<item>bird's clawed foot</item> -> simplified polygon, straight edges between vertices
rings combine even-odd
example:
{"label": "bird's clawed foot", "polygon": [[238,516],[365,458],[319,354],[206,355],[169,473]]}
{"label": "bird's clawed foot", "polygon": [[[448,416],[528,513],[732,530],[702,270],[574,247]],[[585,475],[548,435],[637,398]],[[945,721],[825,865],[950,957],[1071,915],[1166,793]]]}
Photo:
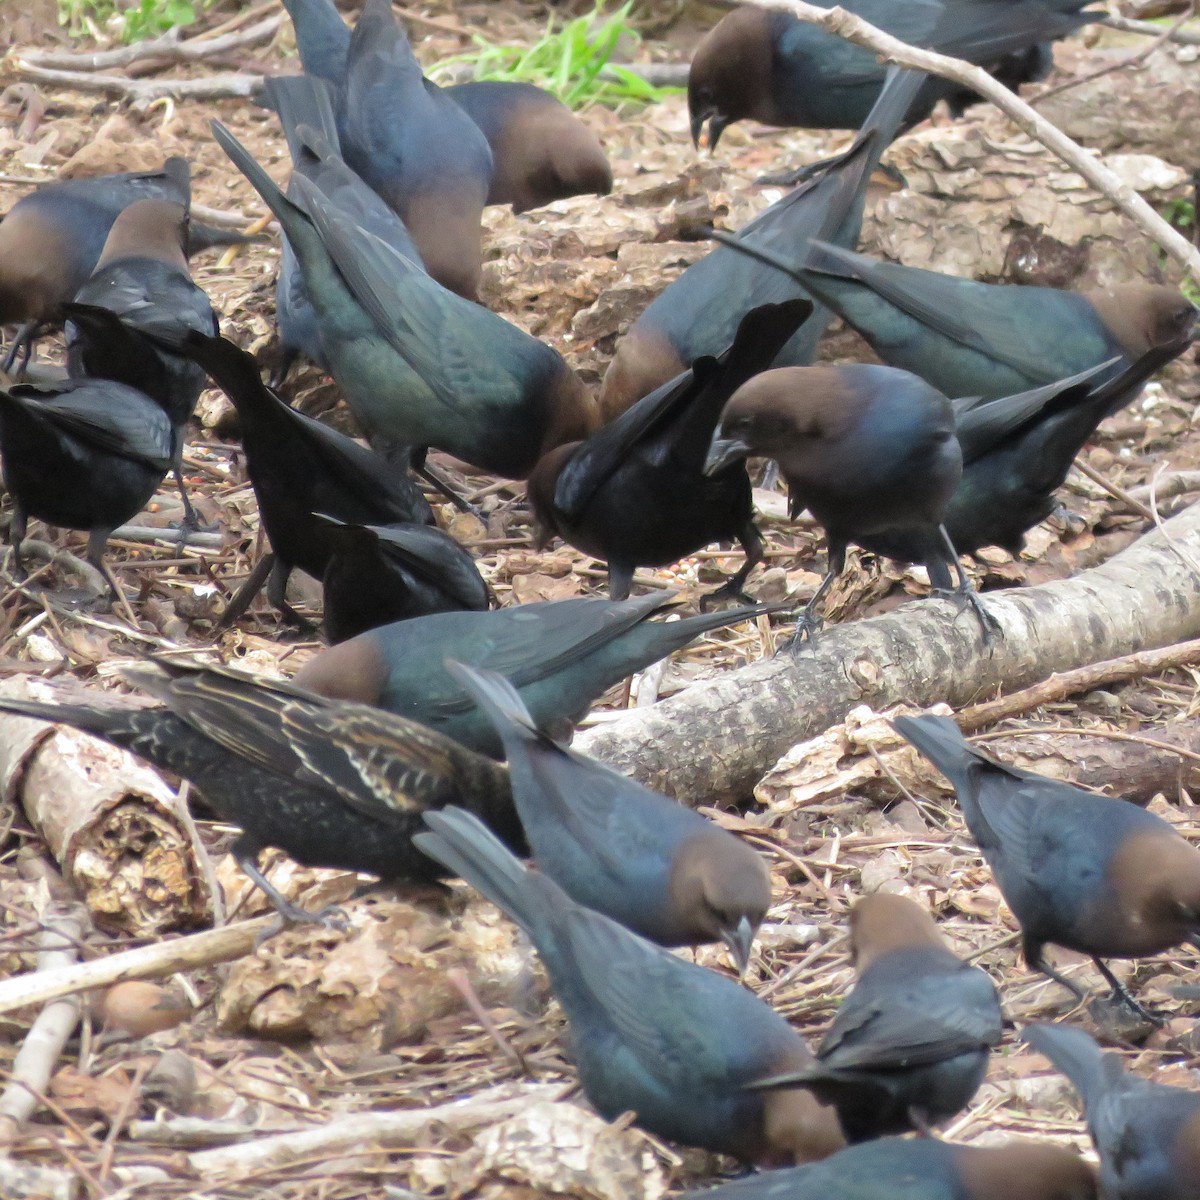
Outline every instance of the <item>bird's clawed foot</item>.
{"label": "bird's clawed foot", "polygon": [[807,644],[810,649],[815,650],[818,635],[824,629],[824,622],[820,615],[806,608],[797,621],[795,629],[790,638],[779,647],[777,653],[786,652],[795,655]]}
{"label": "bird's clawed foot", "polygon": [[980,625],[983,643],[990,650],[994,647],[999,636],[1003,635],[1003,627],[996,617],[990,612],[975,589],[970,586],[964,587],[960,586],[950,590],[936,589],[933,594],[938,597],[952,600],[961,612],[968,608],[972,609]]}
{"label": "bird's clawed foot", "polygon": [[757,601],[743,589],[740,579],[735,577],[723,585],[701,596],[699,600],[699,611],[704,612],[709,611],[712,605],[729,600],[735,600],[748,605],[754,605]]}
{"label": "bird's clawed foot", "polygon": [[329,905],[316,913],[293,904],[277,892],[271,899],[277,911],[276,919],[255,938],[256,948],[277,935],[290,926],[302,924],[315,925],[341,933],[348,933],[351,928],[351,922],[345,911],[337,905]]}

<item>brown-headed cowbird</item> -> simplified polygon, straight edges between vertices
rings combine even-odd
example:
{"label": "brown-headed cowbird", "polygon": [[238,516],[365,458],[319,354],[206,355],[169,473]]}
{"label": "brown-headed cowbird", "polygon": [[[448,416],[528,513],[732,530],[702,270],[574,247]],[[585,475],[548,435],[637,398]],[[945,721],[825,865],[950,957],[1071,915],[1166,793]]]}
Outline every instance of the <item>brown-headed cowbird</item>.
{"label": "brown-headed cowbird", "polygon": [[[190,168],[185,158],[168,158],[161,171],[60,180],[45,184],[18,201],[0,223],[0,326],[22,321],[23,326],[0,367],[8,373],[23,349],[27,361],[37,335],[59,323],[58,306],[72,299],[93,271],[115,218],[130,204],[139,199],[162,198],[187,207],[190,202]],[[192,220],[188,225],[187,255],[212,246],[250,241],[246,235],[215,229]]]}
{"label": "brown-headed cowbird", "polygon": [[515,805],[537,866],[577,903],[600,912],[655,943],[669,947],[723,941],[744,973],[754,937],[770,903],[770,878],[762,857],[740,838],[678,802],[650,790],[601,763],[563,747],[538,729],[515,688],[500,675],[447,661],[447,671],[461,683],[490,718],[503,744]]}
{"label": "brown-headed cowbird", "polygon": [[470,300],[476,299],[481,267],[481,216],[492,176],[492,154],[484,135],[467,115],[441,88],[425,77],[405,33],[395,18],[390,0],[366,0],[349,42],[344,75],[337,88],[336,110],[341,151],[347,163],[401,216],[430,275],[443,286]]}
{"label": "brown-headed cowbird", "polygon": [[[307,75],[271,77],[264,81],[264,99],[276,112],[287,141],[295,172],[303,175],[354,223],[364,228],[419,265],[422,260],[400,216],[340,158],[331,86],[323,80]],[[296,357],[302,354],[327,370],[327,358],[321,345],[321,327],[309,297],[296,259],[287,238],[283,238],[276,290],[276,315],[281,346],[281,360],[273,382],[282,382]],[[289,186],[288,194],[294,197],[294,189]]]}
{"label": "brown-headed cowbird", "polygon": [[427,724],[467,746],[498,758],[502,744],[486,715],[443,667],[446,657],[501,674],[516,687],[538,728],[564,741],[595,700],[620,680],[677,650],[705,632],[776,610],[768,606],[697,615],[670,622],[651,619],[676,603],[673,593],[660,592],[619,602],[588,598],[527,604],[485,612],[440,613],[378,628],[318,653],[295,676],[296,683],[324,695],[371,704]]}
{"label": "brown-headed cowbird", "polygon": [[442,873],[410,841],[427,809],[453,803],[477,813],[519,851],[525,847],[506,776],[494,763],[421,726],[369,707],[328,701],[276,680],[268,680],[224,668],[164,661],[128,674],[166,706],[149,708],[115,707],[107,694],[93,703],[44,703],[0,696],[0,711],[68,724],[127,749],[194,784],[220,817],[243,830],[231,850],[242,867],[288,920],[314,919],[281,896],[258,871],[255,861],[262,848],[277,847],[303,865],[369,872],[384,880],[428,882]]}
{"label": "brown-headed cowbird", "polygon": [[1155,954],[1187,941],[1200,947],[1200,853],[1165,821],[1127,801],[1089,793],[1035,773],[1000,764],[968,745],[956,724],[947,717],[896,717],[894,727],[948,778],[956,791],[967,825],[1021,929],[1026,962],[1084,999],[1082,988],[1044,963],[1043,950],[1049,942],[1089,955],[1118,998],[1140,1016],[1148,1015],[1102,961],[1106,957],[1129,958]]}
{"label": "brown-headed cowbird", "polygon": [[[486,204],[511,204],[517,213],[577,194],[608,194],[612,185],[612,172],[596,136],[551,93],[528,83],[505,81],[467,82],[442,89],[469,116],[486,138],[492,153],[492,171]],[[336,86],[345,80],[351,34],[331,0],[284,0],[295,29],[297,46],[305,71]]]}
{"label": "brown-headed cowbird", "polygon": [[87,558],[100,572],[104,570],[103,556],[111,531],[142,510],[171,466],[173,433],[169,419],[160,406],[136,389],[107,379],[79,379],[46,386],[23,385],[0,391],[0,447],[4,481],[15,502],[10,535],[16,567],[22,570],[21,549],[30,515],[55,526],[89,531]]}
{"label": "brown-headed cowbird", "polygon": [[1107,1200],[1195,1200],[1200,1193],[1200,1092],[1153,1083],[1125,1070],[1118,1054],[1102,1053],[1095,1041],[1082,1030],[1063,1025],[1036,1025],[1026,1027],[1021,1038],[1051,1061],[1067,1077],[1081,1096],[1091,1138],[1099,1155],[1101,1183]]}
{"label": "brown-headed cowbird", "polygon": [[[607,422],[645,395],[678,375],[702,355],[718,356],[729,346],[743,317],[755,307],[809,296],[804,288],[776,270],[728,247],[718,246],[668,285],[643,312],[619,342],[602,384],[600,407]],[[856,245],[862,220],[867,182],[903,122],[904,114],[925,77],[922,72],[894,71],[851,149],[764,211],[737,234],[737,239],[791,256],[813,236],[848,245]],[[806,364],[813,359],[818,341],[831,318],[827,310],[819,307],[774,359],[777,366]]]}
{"label": "brown-headed cowbird", "polygon": [[762,455],[776,460],[789,488],[792,516],[807,508],[826,532],[829,559],[826,575],[800,618],[792,647],[820,628],[819,603],[844,567],[847,547],[884,531],[905,530],[921,547],[920,561],[927,563],[931,579],[944,578],[952,564],[960,579],[954,594],[974,607],[987,640],[991,634],[991,621],[967,578],[943,524],[946,508],[962,476],[962,461],[950,400],[915,376],[892,368],[853,363],[830,366],[777,369],[760,374],[741,387],[725,405],[704,468],[713,472],[749,455]]}
{"label": "brown-headed cowbird", "polygon": [[297,566],[320,581],[335,550],[336,535],[329,524],[313,514],[324,514],[345,522],[368,524],[411,523],[434,524],[433,511],[418,488],[406,475],[351,438],[290,407],[264,384],[254,358],[226,339],[201,335],[192,331],[178,343],[178,351],[201,366],[228,395],[238,413],[247,472],[256,494],[260,517],[275,556],[267,589],[268,600],[291,622],[301,621],[285,600],[290,571]]}
{"label": "brown-headed cowbird", "polygon": [[292,176],[298,202],[290,201],[228,130],[214,121],[216,139],[277,216],[295,252],[322,329],[322,343],[330,371],[372,444],[395,454],[434,446],[488,472],[523,479],[542,455],[561,443],[586,436],[598,422],[595,404],[581,380],[555,350],[483,308],[443,288],[422,269],[346,216],[303,176]]}
{"label": "brown-headed cowbird", "polygon": [[984,971],[961,961],[947,947],[927,910],[904,896],[877,893],[857,901],[850,913],[850,943],[859,980],[842,1004],[817,1053],[817,1064],[793,1074],[759,1082],[756,1087],[805,1086],[824,1102],[835,1105],[846,1140],[855,1143],[915,1129],[925,1132],[964,1109],[986,1075],[990,1049],[1002,1038],[1002,1016],[994,984]]}
{"label": "brown-headed cowbird", "polygon": [[761,1173],[711,1189],[686,1193],[679,1200],[880,1200],[1014,1200],[1099,1200],[1095,1169],[1066,1147],[1018,1140],[992,1146],[965,1146],[932,1139],[887,1138],[845,1149],[821,1162],[792,1169]]}
{"label": "brown-headed cowbird", "polygon": [[376,627],[433,613],[452,611],[485,611],[493,598],[470,553],[448,534],[432,525],[407,523],[384,526],[344,522],[323,514],[315,514],[332,549],[323,577],[324,633],[329,643],[340,643]]}
{"label": "brown-headed cowbird", "polygon": [[[1191,339],[1199,313],[1176,288],[1138,283],[1076,293],[1048,287],[986,283],[876,260],[839,246],[815,243],[796,276],[812,294],[861,334],[884,363],[914,372],[948,395],[994,399],[1046,385],[1117,358],[1110,371],[1114,376],[1156,347],[1175,346],[1180,354]],[[1138,387],[1111,397],[1108,413],[1114,413],[1138,393]]]}
{"label": "brown-headed cowbird", "polygon": [[[94,271],[73,299],[74,303],[108,309],[135,331],[172,339],[192,330],[211,336],[218,332],[218,323],[207,294],[192,281],[185,253],[188,219],[187,208],[168,200],[146,199],[133,202],[115,219]],[[184,528],[198,528],[199,523],[188,498],[182,477],[182,456],[185,433],[206,380],[204,369],[172,352],[148,344],[141,354],[129,354],[126,348],[111,341],[107,329],[97,331],[86,320],[67,323],[68,369],[73,377],[87,376],[112,379],[139,389],[161,405],[171,421],[174,434],[173,469],[185,510]]]}
{"label": "brown-headed cowbird", "polygon": [[610,598],[618,600],[628,596],[635,567],[668,565],[714,541],[739,540],[745,552],[745,563],[729,582],[710,596],[744,597],[742,588],[754,566],[763,558],[763,544],[754,520],[750,479],[740,459],[710,477],[703,472],[709,443],[725,402],[741,384],[766,368],[812,310],[811,303],[798,299],[754,309],[743,318],[732,343],[718,358],[700,357],[690,369],[648,395],[585,441],[561,446],[542,459],[529,478],[528,493],[541,545],[553,534],[608,565]]}
{"label": "brown-headed cowbird", "polygon": [[605,1119],[633,1110],[638,1125],[659,1136],[766,1165],[802,1162],[825,1156],[843,1145],[835,1114],[798,1088],[758,1094],[744,1088],[754,1077],[806,1067],[813,1059],[803,1040],[780,1015],[735,981],[683,960],[605,916],[574,902],[554,881],[540,871],[527,871],[472,814],[452,808],[425,816],[431,832],[416,834],[414,843],[491,900],[524,930],[538,951],[569,1023],[572,1057],[589,1101]]}
{"label": "brown-headed cowbird", "polygon": [[[706,122],[710,149],[716,146],[724,128],[738,120],[751,119],[772,126],[841,129],[858,129],[883,86],[886,68],[873,51],[784,12],[744,3],[723,17],[697,46],[688,74],[688,102],[693,140],[697,145]],[[1088,0],[847,0],[842,7],[902,41],[985,66],[1013,88],[1048,73],[1053,60],[1046,42],[1066,35],[1104,13],[1080,13]],[[950,80],[932,77],[925,83],[907,115],[909,125],[925,118],[940,99],[946,99],[957,113],[980,97]],[[819,7],[834,7],[830,0],[818,0]]]}

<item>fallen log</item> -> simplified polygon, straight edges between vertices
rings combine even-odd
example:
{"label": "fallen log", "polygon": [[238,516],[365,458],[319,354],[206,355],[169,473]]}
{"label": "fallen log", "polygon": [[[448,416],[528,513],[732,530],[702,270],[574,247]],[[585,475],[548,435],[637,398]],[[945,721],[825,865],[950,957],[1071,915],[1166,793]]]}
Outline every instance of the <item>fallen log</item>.
{"label": "fallen log", "polygon": [[1052,674],[1197,636],[1200,631],[1200,505],[1193,505],[1103,564],[1069,579],[1030,588],[988,593],[984,602],[1002,630],[988,647],[973,614],[942,598],[909,603],[886,615],[827,630],[812,648],[781,654],[698,684],[648,709],[636,709],[577,738],[575,746],[654,787],[691,804],[748,799],[757,781],[790,747],[841,721],[853,706],[866,703],[878,712],[901,701],[924,707],[943,700],[957,709],[1039,682]]}

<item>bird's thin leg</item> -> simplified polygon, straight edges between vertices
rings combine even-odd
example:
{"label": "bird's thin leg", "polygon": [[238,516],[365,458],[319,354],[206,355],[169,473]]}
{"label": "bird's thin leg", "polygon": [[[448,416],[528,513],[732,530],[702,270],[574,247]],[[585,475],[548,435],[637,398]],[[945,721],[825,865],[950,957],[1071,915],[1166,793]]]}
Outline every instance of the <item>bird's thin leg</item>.
{"label": "bird's thin leg", "polygon": [[18,375],[23,375],[27,369],[31,356],[34,342],[38,334],[41,324],[37,319],[21,326],[0,368],[7,375],[13,378],[13,369],[18,353],[22,354],[22,364]]}
{"label": "bird's thin leg", "polygon": [[266,582],[274,567],[275,557],[274,553],[267,553],[260,559],[237,592],[227,605],[217,625],[218,631],[229,627],[244,614]]}
{"label": "bird's thin leg", "polygon": [[267,929],[257,940],[259,944],[278,933],[289,923],[319,924],[329,928],[345,930],[349,926],[344,912],[336,906],[330,906],[318,913],[313,913],[290,902],[269,882],[259,869],[255,860],[257,853],[239,849],[239,844],[235,843],[233,850],[236,861],[245,874],[264,894],[278,913],[280,920],[277,926]]}
{"label": "bird's thin leg", "polygon": [[742,567],[723,585],[701,597],[699,605],[701,612],[706,611],[711,603],[725,599],[737,599],[749,604],[754,603],[754,599],[743,591],[743,587],[751,572],[764,558],[764,544],[757,528],[751,519],[739,534],[739,540],[743,548],[745,557]]}
{"label": "bird's thin leg", "polygon": [[613,562],[608,562],[608,587],[610,599],[617,602],[629,598],[634,571],[633,565]]}
{"label": "bird's thin leg", "polygon": [[984,645],[990,648],[994,643],[996,634],[1002,632],[1002,626],[982,602],[963,566],[962,562],[945,526],[939,524],[938,531],[958,575],[958,583],[953,593],[960,604],[967,604],[973,609],[981,627]]}
{"label": "bird's thin leg", "polygon": [[432,467],[426,464],[415,468],[415,473],[429,484],[442,495],[457,509],[461,512],[468,513],[485,522],[486,518],[480,509],[470,503],[453,488],[449,482],[445,479]]}
{"label": "bird's thin leg", "polygon": [[1084,1003],[1087,999],[1087,993],[1075,982],[1049,966],[1043,956],[1041,947],[1032,948],[1027,941],[1024,950],[1024,955],[1027,963],[1030,968],[1045,975],[1071,992],[1078,1002]]}
{"label": "bird's thin leg", "polygon": [[1115,975],[1101,959],[1093,957],[1093,962],[1112,990],[1114,997],[1131,1012],[1136,1016],[1157,1025],[1163,1025],[1163,1018],[1152,1013],[1139,1003],[1129,990]]}
{"label": "bird's thin leg", "polygon": [[25,579],[27,573],[23,562],[22,547],[27,531],[28,514],[19,503],[15,506],[10,527],[10,537],[12,553],[13,576],[19,581]]}
{"label": "bird's thin leg", "polygon": [[929,1120],[927,1111],[911,1105],[908,1111],[909,1118],[913,1128],[917,1133],[918,1137],[939,1140],[932,1124]]}
{"label": "bird's thin leg", "polygon": [[1189,934],[1186,940],[1197,949],[1200,949],[1200,932]]}
{"label": "bird's thin leg", "polygon": [[792,635],[780,649],[793,653],[797,652],[807,639],[810,646],[815,645],[816,638],[823,626],[823,619],[817,610],[825,596],[840,573],[840,569],[835,570],[830,567],[816,592],[802,611]]}
{"label": "bird's thin leg", "polygon": [[285,621],[303,631],[311,631],[313,627],[286,601],[286,589],[292,568],[290,564],[285,564],[276,556],[269,574],[266,591],[268,602],[281,614]]}

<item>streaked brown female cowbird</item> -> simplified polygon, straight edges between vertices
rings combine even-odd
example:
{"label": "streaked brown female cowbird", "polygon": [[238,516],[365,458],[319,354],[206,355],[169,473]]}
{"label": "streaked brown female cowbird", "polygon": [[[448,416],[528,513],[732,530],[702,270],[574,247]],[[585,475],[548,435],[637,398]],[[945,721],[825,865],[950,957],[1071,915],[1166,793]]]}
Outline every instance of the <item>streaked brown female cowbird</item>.
{"label": "streaked brown female cowbird", "polygon": [[470,300],[476,300],[481,267],[481,218],[492,176],[492,154],[484,135],[463,110],[439,87],[424,76],[408,38],[395,17],[390,0],[366,0],[349,41],[343,77],[337,86],[336,111],[341,152],[347,163],[400,215],[414,240],[425,268],[442,286]]}
{"label": "streaked brown female cowbird", "polygon": [[541,871],[527,871],[476,817],[459,809],[425,814],[431,831],[414,836],[417,845],[492,901],[524,930],[538,951],[569,1023],[572,1057],[588,1100],[607,1120],[633,1110],[637,1124],[654,1134],[763,1165],[803,1162],[825,1156],[843,1145],[834,1112],[798,1088],[758,1094],[745,1089],[747,1083],[766,1074],[803,1068],[813,1060],[808,1048],[784,1018],[735,981],[683,960],[599,913],[578,904]]}
{"label": "streaked brown female cowbird", "polygon": [[994,1146],[965,1146],[932,1139],[887,1138],[848,1148],[818,1163],[792,1169],[762,1173],[707,1190],[686,1193],[679,1200],[882,1200],[1016,1200],[1099,1200],[1095,1170],[1074,1152],[1062,1146],[1017,1140]]}
{"label": "streaked brown female cowbird", "polygon": [[1153,1083],[1125,1070],[1119,1055],[1103,1052],[1085,1031],[1064,1025],[1037,1024],[1025,1027],[1021,1038],[1050,1060],[1071,1082],[1080,1095],[1091,1138],[1099,1155],[1101,1180],[1106,1200],[1195,1200],[1200,1194],[1200,1092]]}
{"label": "streaked brown female cowbird", "polygon": [[127,385],[104,379],[79,379],[46,386],[23,385],[0,391],[0,450],[5,485],[14,498],[14,510],[10,533],[15,567],[22,571],[21,548],[31,515],[55,526],[89,531],[87,558],[103,574],[105,549],[111,532],[141,510],[153,495],[172,463],[173,430],[166,414],[153,400]]}
{"label": "streaked brown female cowbird", "polygon": [[746,599],[741,588],[763,554],[763,544],[754,519],[751,483],[741,459],[710,476],[703,471],[709,444],[724,404],[741,384],[765,369],[812,311],[811,303],[798,299],[754,309],[744,317],[730,346],[716,359],[704,357],[582,442],[561,446],[542,459],[529,478],[528,496],[535,515],[539,543],[544,545],[552,534],[608,564],[610,597],[616,601],[628,596],[635,567],[668,565],[712,542],[738,539],[745,551],[745,562],[735,576],[705,599],[730,596]]}
{"label": "streaked brown female cowbird", "polygon": [[[886,68],[874,52],[785,12],[743,3],[722,18],[697,46],[688,75],[688,104],[694,143],[708,122],[709,147],[716,147],[723,129],[738,120],[752,119],[772,126],[857,129],[883,87]],[[1011,87],[1042,77],[1053,66],[1050,51],[1041,44],[1068,34],[1103,13],[1079,13],[1089,0],[845,0],[844,8],[906,43],[982,64]],[[908,112],[908,125],[924,119],[940,99],[946,99],[957,113],[980,97],[954,82],[931,76]],[[819,7],[834,7],[830,0],[818,0]]]}
{"label": "streaked brown female cowbird", "polygon": [[289,406],[263,383],[255,358],[222,337],[205,337],[192,331],[178,344],[178,351],[200,365],[227,394],[238,413],[247,471],[255,491],[261,520],[275,556],[267,587],[268,600],[290,621],[303,624],[286,601],[286,585],[292,569],[298,567],[320,581],[334,552],[335,536],[330,525],[314,514],[324,514],[343,521],[379,525],[396,522],[433,524],[433,512],[423,495],[407,475],[349,437]]}
{"label": "streaked brown female cowbird", "polygon": [[[186,207],[163,199],[144,199],[132,203],[115,219],[94,271],[75,296],[74,303],[108,309],[135,331],[170,339],[182,337],[189,329],[209,337],[217,334],[218,323],[207,294],[192,281],[185,252],[189,219]],[[67,323],[68,369],[71,375],[110,378],[137,388],[164,407],[174,430],[173,469],[184,507],[184,529],[195,529],[201,525],[188,499],[182,476],[182,454],[186,430],[206,381],[205,371],[191,361],[159,346],[149,345],[134,355],[105,329],[98,330],[87,319]]]}
{"label": "streaked brown female cowbird", "polygon": [[693,616],[670,622],[651,619],[676,605],[673,593],[659,592],[619,602],[590,598],[527,604],[485,612],[441,613],[380,627],[320,652],[295,674],[296,684],[325,695],[375,705],[432,727],[479,752],[499,758],[503,747],[490,721],[467,692],[444,670],[447,657],[503,675],[518,691],[538,728],[564,741],[595,700],[616,683],[688,644],[703,633],[777,610],[769,605]]}
{"label": "streaked brown female cowbird", "polygon": [[943,525],[946,509],[963,473],[951,401],[915,376],[892,368],[862,364],[777,369],[760,374],[741,387],[727,403],[713,438],[704,470],[714,472],[751,454],[776,459],[789,488],[792,516],[807,508],[826,531],[829,563],[825,577],[800,618],[792,647],[820,628],[818,605],[844,566],[847,546],[888,530],[907,530],[919,543],[932,580],[946,574],[952,564],[960,579],[954,594],[974,607],[987,640],[993,623],[972,588]]}
{"label": "streaked brown female cowbird", "polygon": [[[947,395],[995,399],[1049,384],[1115,359],[1103,383],[1158,346],[1173,346],[1176,356],[1190,343],[1200,313],[1176,288],[1136,283],[1076,293],[1048,287],[985,283],[872,259],[847,248],[817,242],[796,277],[814,295],[863,336],[884,363],[914,372]],[[1111,396],[1106,416],[1117,411],[1137,395],[1140,385]]]}
{"label": "streaked brown female cowbird", "polygon": [[956,724],[946,716],[896,717],[893,726],[942,772],[954,786],[968,827],[1021,929],[1026,963],[1068,988],[1081,1001],[1086,996],[1079,986],[1044,963],[1043,951],[1048,942],[1089,955],[1118,998],[1139,1016],[1150,1017],[1102,961],[1106,957],[1129,958],[1156,954],[1187,941],[1200,947],[1200,852],[1160,818],[1127,801],[1089,793],[1035,773],[997,763],[966,743]]}
{"label": "streaked brown female cowbird", "polygon": [[447,661],[447,671],[464,686],[492,721],[503,743],[514,802],[538,867],[576,902],[604,914],[657,944],[670,947],[721,941],[729,948],[741,974],[746,971],[753,939],[771,901],[770,878],[762,857],[740,838],[678,802],[650,790],[601,763],[563,747],[538,729],[516,690],[503,676]]}
{"label": "streaked brown female cowbird", "polygon": [[277,216],[296,255],[321,328],[322,345],[330,371],[373,446],[407,457],[433,445],[483,470],[515,479],[527,476],[540,457],[559,444],[586,436],[599,422],[593,397],[557,351],[487,310],[443,288],[419,266],[358,225],[303,176],[293,175],[294,202],[285,196],[242,145],[218,122],[212,123],[216,139]]}
{"label": "streaked brown female cowbird", "polygon": [[[0,326],[22,321],[23,325],[0,368],[8,373],[23,349],[26,361],[40,333],[59,324],[58,306],[72,299],[93,271],[115,218],[130,204],[143,198],[165,199],[186,207],[190,201],[190,168],[185,158],[169,158],[160,171],[58,180],[45,184],[18,201],[0,223]],[[215,245],[239,244],[253,239],[237,232],[215,229],[192,220],[188,225],[187,255]]]}
{"label": "streaked brown female cowbird", "polygon": [[994,984],[984,971],[961,961],[947,947],[927,910],[903,896],[877,893],[857,901],[850,913],[850,942],[859,980],[842,1004],[817,1053],[817,1064],[793,1074],[759,1082],[756,1087],[805,1086],[824,1102],[835,1105],[846,1140],[854,1143],[916,1129],[924,1133],[964,1109],[986,1076],[990,1050],[1002,1038],[1002,1016]]}
{"label": "streaked brown female cowbird", "polygon": [[220,817],[243,830],[231,849],[238,862],[287,920],[313,920],[314,916],[291,904],[259,873],[255,860],[262,849],[276,846],[303,865],[369,872],[391,882],[430,881],[442,873],[410,841],[426,809],[453,802],[480,815],[519,851],[525,846],[505,773],[491,761],[471,753],[425,727],[364,706],[332,702],[283,683],[223,668],[162,661],[128,675],[166,706],[150,708],[115,707],[107,694],[90,703],[47,703],[0,697],[0,711],[68,724],[124,748],[193,783]]}
{"label": "streaked brown female cowbird", "polygon": [[469,552],[448,534],[432,525],[407,523],[384,526],[343,522],[323,514],[315,515],[332,550],[323,577],[323,631],[330,644],[342,642],[378,626],[439,612],[487,610],[493,596]]}
{"label": "streaked brown female cowbird", "polygon": [[[607,422],[658,387],[670,381],[702,355],[718,356],[730,345],[744,316],[755,308],[798,298],[811,299],[803,286],[758,261],[725,246],[718,246],[668,285],[643,312],[619,342],[603,382],[599,404]],[[845,245],[857,244],[864,209],[866,184],[903,122],[905,113],[925,77],[921,72],[897,71],[892,74],[852,147],[755,218],[736,235],[739,241],[792,256],[814,236]],[[811,363],[818,342],[832,317],[820,306],[781,350],[774,363],[779,366]]]}

